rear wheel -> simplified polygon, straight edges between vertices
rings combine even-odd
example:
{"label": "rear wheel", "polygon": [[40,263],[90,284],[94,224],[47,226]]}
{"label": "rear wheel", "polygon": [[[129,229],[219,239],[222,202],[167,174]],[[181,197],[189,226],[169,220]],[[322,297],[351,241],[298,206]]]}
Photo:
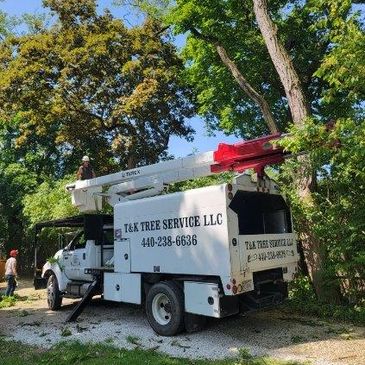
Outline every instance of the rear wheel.
{"label": "rear wheel", "polygon": [[180,332],[184,329],[184,304],[183,293],[180,287],[175,283],[170,281],[168,282],[161,282],[152,286],[147,295],[146,302],[146,312],[149,323],[156,333],[165,336],[172,336]]}
{"label": "rear wheel", "polygon": [[61,293],[59,289],[58,281],[55,275],[53,273],[49,278],[47,284],[47,298],[48,308],[54,311],[59,309],[61,306],[62,302],[62,298]]}

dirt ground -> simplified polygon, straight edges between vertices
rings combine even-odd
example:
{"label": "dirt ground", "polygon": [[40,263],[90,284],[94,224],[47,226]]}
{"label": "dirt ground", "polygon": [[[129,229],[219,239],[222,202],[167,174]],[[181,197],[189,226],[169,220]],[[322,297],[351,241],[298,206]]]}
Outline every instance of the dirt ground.
{"label": "dirt ground", "polygon": [[[60,341],[71,340],[98,342],[103,341],[120,347],[131,348],[137,347],[154,349],[176,356],[195,358],[220,358],[238,355],[239,349],[244,349],[255,355],[268,355],[276,358],[305,361],[320,365],[365,365],[365,327],[358,327],[347,324],[330,322],[292,314],[279,309],[242,316],[236,316],[219,320],[210,320],[205,331],[166,338],[157,335],[151,330],[142,307],[101,301],[96,297],[80,316],[76,323],[65,324],[65,319],[77,301],[66,299],[60,311],[56,312],[49,311],[46,304],[46,290],[35,291],[30,280],[21,281],[16,292],[20,297],[14,307],[0,309],[0,334],[16,340],[40,346],[49,347]],[[5,289],[5,283],[0,283],[0,291]]]}

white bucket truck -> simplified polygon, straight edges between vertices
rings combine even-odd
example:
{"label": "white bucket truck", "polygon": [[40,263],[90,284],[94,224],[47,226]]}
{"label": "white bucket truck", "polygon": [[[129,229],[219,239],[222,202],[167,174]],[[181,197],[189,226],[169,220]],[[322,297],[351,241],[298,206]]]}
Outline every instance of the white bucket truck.
{"label": "white bucket truck", "polygon": [[[103,195],[114,208],[113,218],[96,214],[39,224],[38,229],[48,226],[67,226],[82,227],[73,240],[56,254],[54,259],[44,265],[42,272],[42,279],[47,281],[49,307],[55,310],[59,308],[63,297],[83,297],[68,319],[73,321],[93,295],[101,294],[105,300],[145,305],[148,321],[157,333],[168,336],[178,333],[185,328],[189,330],[199,327],[205,317],[219,318],[250,310],[273,306],[281,302],[287,296],[287,283],[294,277],[299,259],[296,236],[293,231],[290,211],[274,182],[263,174],[264,165],[283,161],[283,152],[271,143],[278,135],[232,145],[220,144],[217,151],[152,165],[71,184],[66,188],[72,193],[73,203],[83,211],[96,210]],[[169,183],[212,174],[220,171],[235,170],[241,172],[247,168],[254,168],[258,173],[257,181],[252,181],[251,176],[242,173],[234,178],[231,183],[195,189],[188,191],[159,195]],[[101,190],[107,186],[107,193]]]}

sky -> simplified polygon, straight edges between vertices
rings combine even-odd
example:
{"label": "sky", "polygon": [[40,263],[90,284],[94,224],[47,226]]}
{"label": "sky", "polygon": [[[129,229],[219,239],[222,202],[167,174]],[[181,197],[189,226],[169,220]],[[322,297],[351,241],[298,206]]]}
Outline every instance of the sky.
{"label": "sky", "polygon": [[[168,152],[176,157],[183,157],[195,152],[203,152],[215,150],[220,142],[233,143],[240,141],[241,140],[233,136],[227,136],[220,132],[216,132],[214,136],[208,136],[205,127],[204,122],[201,118],[197,117],[192,119],[187,123],[196,131],[193,142],[188,142],[184,139],[174,136],[170,138],[169,148]],[[1,10],[10,15],[19,16],[25,13],[36,14],[45,13],[45,10],[42,6],[42,0],[0,0],[0,10]],[[113,0],[98,0],[98,9],[102,12],[104,8],[108,8],[116,18],[122,18],[128,24],[133,25],[139,22],[136,13],[131,10],[124,7],[113,6]],[[178,37],[177,46],[182,46],[184,41],[184,37]]]}

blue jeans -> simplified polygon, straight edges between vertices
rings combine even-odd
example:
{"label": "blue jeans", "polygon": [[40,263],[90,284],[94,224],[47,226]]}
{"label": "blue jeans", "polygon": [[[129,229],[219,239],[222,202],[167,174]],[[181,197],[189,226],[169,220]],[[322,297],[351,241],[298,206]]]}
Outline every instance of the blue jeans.
{"label": "blue jeans", "polygon": [[13,275],[6,275],[5,278],[7,281],[7,288],[5,294],[5,296],[13,296],[16,287],[16,283],[15,276]]}

